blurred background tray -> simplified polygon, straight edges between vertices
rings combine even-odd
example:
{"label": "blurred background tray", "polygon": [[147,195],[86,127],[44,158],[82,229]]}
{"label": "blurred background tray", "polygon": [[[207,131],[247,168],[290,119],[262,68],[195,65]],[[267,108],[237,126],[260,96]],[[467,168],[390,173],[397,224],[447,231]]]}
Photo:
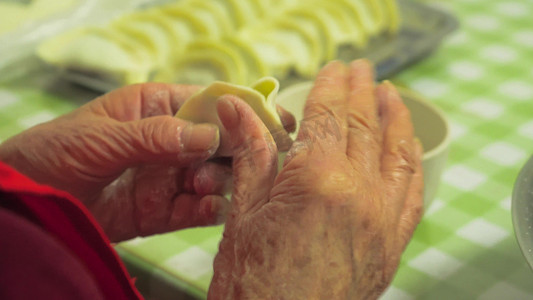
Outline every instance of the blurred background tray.
{"label": "blurred background tray", "polygon": [[[340,46],[337,58],[347,62],[357,58],[365,57],[376,63],[377,79],[382,80],[388,78],[427,56],[439,46],[441,41],[451,32],[458,27],[458,21],[453,15],[447,12],[422,3],[415,2],[411,0],[398,0],[402,23],[400,31],[395,35],[384,35],[371,39],[368,46],[363,49],[355,49],[349,46]],[[61,76],[68,80],[95,90],[105,92],[118,87],[116,84],[82,73],[70,71],[64,71]],[[292,84],[309,80],[309,78],[302,78],[291,72],[287,78],[281,80],[281,86],[286,87]]]}
{"label": "blurred background tray", "polygon": [[360,51],[340,48],[339,58],[343,60],[348,61],[358,57],[366,57],[375,62],[377,66],[377,76],[379,80],[388,78],[423,58],[438,48],[441,42],[446,36],[457,28],[459,24],[456,18],[451,14],[443,10],[421,3],[410,0],[398,0],[401,16],[402,27],[396,36],[378,38],[373,40],[367,49]]}

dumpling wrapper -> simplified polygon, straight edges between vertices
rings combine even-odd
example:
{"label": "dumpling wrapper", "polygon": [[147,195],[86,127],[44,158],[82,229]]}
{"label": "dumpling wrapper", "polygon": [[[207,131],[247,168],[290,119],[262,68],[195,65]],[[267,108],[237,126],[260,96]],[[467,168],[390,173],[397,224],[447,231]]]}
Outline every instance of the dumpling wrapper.
{"label": "dumpling wrapper", "polygon": [[225,8],[224,4],[216,1],[194,0],[187,1],[187,5],[191,7],[195,14],[198,10],[203,11],[204,17],[210,19],[207,21],[214,24],[220,31],[219,36],[223,36],[228,35],[234,32],[235,28],[230,18],[230,14]]}
{"label": "dumpling wrapper", "polygon": [[[224,128],[218,117],[216,106],[217,101],[219,97],[229,94],[237,96],[246,102],[253,109],[263,122],[270,132],[277,144],[286,143],[288,136],[286,133],[276,109],[275,99],[279,90],[279,83],[274,77],[264,77],[249,87],[217,81],[190,97],[181,107],[175,117],[196,123],[209,123],[216,124],[219,128],[221,132],[221,140],[224,141],[225,132]],[[231,149],[219,149],[218,154],[224,156],[231,156]]]}
{"label": "dumpling wrapper", "polygon": [[254,23],[257,19],[256,12],[252,3],[252,1],[244,0],[227,0],[223,2],[228,6],[229,10],[232,14],[233,17],[236,22],[237,28],[240,28]]}
{"label": "dumpling wrapper", "polygon": [[282,44],[287,46],[287,53],[291,54],[291,59],[294,63],[294,67],[299,75],[310,78],[314,76],[318,70],[322,59],[320,41],[306,28],[302,24],[290,19],[281,19],[276,21],[270,31],[274,39],[280,41]]}
{"label": "dumpling wrapper", "polygon": [[44,42],[37,49],[37,53],[38,57],[49,64],[53,65],[60,68],[79,71],[90,74],[96,74],[102,78],[111,79],[122,84],[129,84],[147,81],[151,67],[149,54],[143,49],[132,43],[132,40],[127,38],[117,31],[100,28],[83,28],[76,29]]}
{"label": "dumpling wrapper", "polygon": [[183,46],[176,39],[173,32],[172,25],[168,23],[162,13],[157,10],[146,10],[148,11],[133,13],[122,17],[112,23],[112,26],[125,33],[125,35],[137,40],[144,46],[149,49],[153,56],[153,60],[158,66],[163,65],[168,62],[172,54],[179,51]]}
{"label": "dumpling wrapper", "polygon": [[274,75],[277,77],[285,77],[288,73],[293,64],[292,58],[288,49],[288,45],[284,44],[272,34],[256,34],[259,32],[254,28],[247,28],[239,32],[239,37],[243,42],[248,43],[256,54],[260,57],[267,69],[268,74]]}
{"label": "dumpling wrapper", "polygon": [[228,36],[219,42],[235,51],[243,60],[245,68],[245,82],[243,82],[247,85],[253,83],[262,78],[268,75],[267,67],[262,59],[254,49],[240,38],[236,36]]}
{"label": "dumpling wrapper", "polygon": [[[348,6],[344,6],[344,1],[326,2],[318,2],[308,8],[316,10],[315,15],[324,22],[328,22],[328,26],[332,31],[336,45],[349,44],[362,48],[366,46],[369,32],[365,31],[364,24],[361,20],[360,15],[361,15],[360,10],[355,10]],[[355,4],[356,2],[345,0],[351,4]]]}
{"label": "dumpling wrapper", "polygon": [[192,84],[206,85],[214,81],[221,81],[230,82],[236,84],[244,84],[246,81],[246,64],[242,57],[232,48],[217,40],[203,39],[200,39],[188,45],[187,51],[174,65],[170,65],[169,68],[164,68],[153,78],[157,81]]}
{"label": "dumpling wrapper", "polygon": [[399,9],[396,0],[385,0],[386,14],[388,15],[385,17],[389,19],[388,34],[393,34],[399,31],[401,23]]}
{"label": "dumpling wrapper", "polygon": [[335,57],[337,52],[337,48],[332,36],[326,23],[321,20],[319,20],[312,10],[296,9],[287,12],[288,16],[296,22],[300,23],[304,27],[308,28],[317,39],[322,48],[321,53],[320,61],[326,61],[333,60]]}

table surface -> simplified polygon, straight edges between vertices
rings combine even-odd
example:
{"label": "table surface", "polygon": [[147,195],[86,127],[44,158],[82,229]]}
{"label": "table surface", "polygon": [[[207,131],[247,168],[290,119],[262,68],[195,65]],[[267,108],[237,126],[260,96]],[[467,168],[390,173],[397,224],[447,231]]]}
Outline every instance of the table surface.
{"label": "table surface", "polygon": [[[399,74],[393,80],[417,91],[443,109],[451,121],[453,140],[448,164],[443,176],[437,197],[426,213],[405,253],[394,282],[381,299],[533,299],[533,275],[521,253],[514,236],[510,211],[512,187],[521,167],[533,151],[533,53],[533,0],[450,0],[440,6],[453,12],[461,22],[461,28],[451,35],[436,52],[426,59]],[[220,227],[187,230],[148,238],[139,238],[119,244],[118,249],[124,257],[138,265],[153,282],[163,279],[204,299],[212,274],[212,263],[222,231]],[[27,128],[71,110],[94,97],[93,93],[46,76],[34,76],[23,84],[16,83],[0,86],[0,141]]]}

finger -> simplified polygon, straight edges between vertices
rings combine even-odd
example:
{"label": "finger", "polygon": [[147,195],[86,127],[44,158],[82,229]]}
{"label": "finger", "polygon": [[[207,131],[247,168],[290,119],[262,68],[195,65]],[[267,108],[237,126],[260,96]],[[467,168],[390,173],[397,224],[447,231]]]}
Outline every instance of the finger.
{"label": "finger", "polygon": [[197,167],[195,169],[191,180],[193,189],[191,192],[201,195],[206,195],[210,194],[217,195],[223,195],[230,192],[232,187],[232,169],[230,165],[223,164],[207,161],[209,162],[202,163]]}
{"label": "finger", "polygon": [[[230,133],[224,128],[220,128],[220,139],[221,141],[218,150],[214,156],[218,157],[230,158],[233,154],[231,142]],[[279,151],[287,151],[292,147],[293,141],[290,136],[288,132],[284,129],[275,130],[270,133],[275,142],[276,146]]]}
{"label": "finger", "polygon": [[217,195],[207,195],[203,196],[188,194],[181,194],[174,199],[173,205],[168,223],[161,232],[169,231],[200,226],[217,225],[222,224],[225,220],[230,207],[228,200],[221,196]]}
{"label": "finger", "polygon": [[374,173],[379,171],[379,164],[381,153],[381,145],[382,135],[379,129],[378,120],[378,106],[375,94],[374,73],[372,65],[367,59],[354,60],[350,65],[350,79],[349,83],[350,89],[348,105],[348,112],[347,121],[349,130],[347,148],[347,155],[359,170],[364,170],[368,173]]}
{"label": "finger", "polygon": [[272,136],[274,140],[279,151],[283,151],[284,152],[289,150],[293,143],[293,141],[290,136],[288,132],[284,129],[280,129],[282,130],[275,130],[269,133],[272,135]]}
{"label": "finger", "polygon": [[234,209],[239,213],[245,213],[251,210],[259,209],[264,204],[268,202],[269,196],[277,170],[277,149],[272,137],[268,130],[250,106],[235,96],[227,95],[222,97],[218,100],[217,107],[218,114],[221,121],[228,133],[228,137],[231,142],[233,153],[233,185],[232,204]]}
{"label": "finger", "polygon": [[374,79],[374,71],[371,62],[365,59],[354,60],[350,65],[350,73],[349,88],[350,90],[348,104],[348,123],[354,127],[362,126],[367,127],[373,127],[377,126],[377,105],[374,93],[375,88]]}
{"label": "finger", "polygon": [[422,163],[423,149],[421,144],[417,139],[415,142],[415,150],[416,168],[409,187],[407,191],[407,196],[403,210],[400,216],[398,227],[402,250],[404,249],[411,238],[416,227],[422,218],[424,206],[424,187]]}
{"label": "finger", "polygon": [[293,139],[288,135],[296,130],[296,120],[294,116],[290,112],[286,110],[277,104],[276,108],[277,112],[280,117],[281,122],[284,130],[274,131],[276,132],[271,132],[272,137],[273,137],[277,147],[279,151],[285,152],[289,150],[293,143]]}
{"label": "finger", "polygon": [[174,116],[184,102],[201,88],[201,86],[191,85],[182,85],[159,83],[143,83],[124,87],[108,93],[87,104],[87,107],[97,114],[106,116],[121,121],[130,121],[160,115],[169,115]]}
{"label": "finger", "polygon": [[299,151],[303,147],[312,148],[315,144],[325,150],[337,151],[340,149],[345,150],[346,144],[346,104],[348,93],[348,71],[345,65],[337,61],[333,61],[327,65],[319,72],[304,108],[304,118],[301,124],[295,144],[288,155],[288,157],[293,157],[295,151]]}
{"label": "finger", "polygon": [[[153,165],[148,165],[136,169],[134,191],[133,189],[134,213],[136,223],[135,227],[140,235],[147,235],[166,232],[172,230],[189,227],[219,224],[225,220],[228,204],[226,199],[218,195],[199,195],[191,193],[182,193],[179,180],[183,178],[183,169]],[[120,211],[115,211],[115,217],[119,217]]]}
{"label": "finger", "polygon": [[296,129],[296,120],[293,114],[286,110],[278,104],[276,107],[278,115],[280,116],[280,119],[285,130],[289,133],[293,133]]}
{"label": "finger", "polygon": [[414,131],[409,111],[402,101],[400,96],[393,85],[386,81],[384,84],[380,86],[378,92],[383,100],[384,104],[383,119],[384,117],[383,149],[381,161],[381,173],[384,181],[389,191],[389,198],[398,213],[404,205],[405,194],[416,168],[417,161],[414,146]]}
{"label": "finger", "polygon": [[[292,145],[293,141],[290,136],[289,132],[295,131],[296,123],[294,116],[289,112],[285,110],[279,106],[277,106],[277,112],[279,115],[284,129],[276,130],[272,131],[271,134],[274,140],[279,151],[288,151]],[[229,142],[230,140],[227,132],[224,128],[220,128],[220,133],[222,142],[215,156],[222,157],[228,157],[232,155],[232,148]]]}
{"label": "finger", "polygon": [[[113,197],[113,201],[121,200],[125,202],[130,202],[134,205],[132,210],[135,223],[135,227],[139,234],[144,235],[161,232],[166,230],[167,224],[172,206],[172,200],[180,191],[179,179],[183,178],[183,169],[172,167],[156,165],[144,165],[140,167],[128,169],[121,177],[118,185],[125,185],[129,187],[127,191],[132,193],[128,197],[124,196],[121,198]],[[114,212],[115,218],[119,218],[124,212],[125,204],[123,207],[117,206],[118,210]]]}
{"label": "finger", "polygon": [[219,143],[218,127],[211,124],[195,124],[169,116],[157,116],[136,121],[126,122],[112,122],[100,127],[101,132],[95,132],[91,135],[86,135],[89,139],[85,145],[94,148],[93,154],[100,157],[101,162],[106,171],[114,170],[120,172],[125,168],[144,163],[159,163],[186,166],[198,162],[207,160],[217,150]]}

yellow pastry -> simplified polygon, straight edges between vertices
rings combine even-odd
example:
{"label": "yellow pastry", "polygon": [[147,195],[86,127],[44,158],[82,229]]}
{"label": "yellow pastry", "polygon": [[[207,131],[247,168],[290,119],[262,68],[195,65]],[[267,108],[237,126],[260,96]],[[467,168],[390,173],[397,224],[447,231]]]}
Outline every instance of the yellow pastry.
{"label": "yellow pastry", "polygon": [[276,40],[281,44],[285,46],[289,55],[294,63],[294,67],[298,74],[305,77],[311,77],[317,72],[321,61],[321,49],[318,38],[312,35],[302,24],[290,19],[286,19],[280,18],[274,22],[273,27],[268,28],[264,35],[271,35],[272,39]]}
{"label": "yellow pastry", "polygon": [[370,38],[385,33],[393,34],[399,30],[399,13],[396,0],[209,0],[183,0],[130,13],[97,30],[76,31],[61,36],[44,45],[38,53],[47,63],[63,68],[79,70],[87,74],[96,74],[101,77],[111,78],[121,85],[151,80],[186,83],[206,84],[214,80],[228,81],[237,84],[247,84],[252,80],[268,75],[284,78],[291,72],[301,77],[313,77],[321,64],[336,57],[341,46],[348,45],[357,48],[365,48]]}
{"label": "yellow pastry", "polygon": [[301,23],[301,25],[307,28],[311,31],[313,31],[312,35],[317,36],[318,42],[322,49],[320,53],[322,61],[326,61],[334,59],[336,55],[337,50],[336,49],[337,47],[329,30],[326,23],[319,19],[315,13],[311,10],[293,9],[289,11],[288,10],[287,15],[296,22]]}
{"label": "yellow pastry", "polygon": [[189,98],[180,108],[176,115],[176,117],[196,123],[210,123],[215,124],[222,128],[222,125],[218,117],[216,106],[217,101],[219,97],[228,94],[235,95],[246,102],[256,113],[261,119],[270,132],[276,137],[278,133],[284,131],[281,121],[277,113],[275,99],[279,89],[279,83],[275,78],[269,77],[265,77],[249,87],[245,86],[232,84],[225,82],[218,81],[211,84],[194,95]]}
{"label": "yellow pastry", "polygon": [[236,54],[243,58],[244,63],[246,71],[244,76],[245,80],[245,84],[249,84],[258,80],[263,77],[267,76],[268,70],[263,60],[252,47],[241,39],[235,36],[227,37],[220,42],[229,47],[236,52]]}
{"label": "yellow pastry", "polygon": [[115,31],[98,28],[86,28],[72,31],[68,33],[41,45],[37,50],[39,56],[48,63],[64,68],[75,70],[110,78],[119,82],[133,83],[147,81],[152,68],[149,55],[145,50]]}
{"label": "yellow pastry", "polygon": [[213,40],[205,39],[196,41],[190,44],[187,49],[187,53],[180,58],[175,66],[170,66],[170,69],[163,71],[155,77],[155,81],[162,81],[178,83],[196,84],[205,85],[216,80],[220,80],[240,84],[246,83],[246,66],[243,59],[232,48]]}

